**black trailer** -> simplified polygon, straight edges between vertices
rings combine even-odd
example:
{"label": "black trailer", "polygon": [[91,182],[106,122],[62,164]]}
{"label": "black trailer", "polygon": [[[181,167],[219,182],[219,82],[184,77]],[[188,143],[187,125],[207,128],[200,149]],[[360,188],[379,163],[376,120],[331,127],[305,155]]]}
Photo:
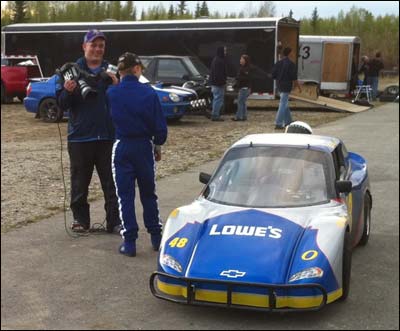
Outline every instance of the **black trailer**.
{"label": "black trailer", "polygon": [[253,18],[251,19],[223,19],[213,20],[209,19],[187,20],[114,22],[57,23],[35,24],[15,24],[2,27],[2,53],[9,54],[37,54],[46,76],[52,75],[57,68],[82,56],[82,44],[84,34],[90,29],[99,29],[105,33],[107,40],[105,58],[114,64],[122,52],[129,51],[143,56],[164,54],[197,56],[209,67],[218,47],[226,45],[228,52],[228,60],[231,65],[230,76],[235,76],[238,68],[241,54],[248,54],[257,70],[260,74],[255,81],[252,98],[261,99],[275,99],[275,91],[274,82],[268,75],[279,56],[280,44],[283,47],[290,46],[293,50],[291,58],[297,65],[297,57],[299,38],[299,22],[289,18]]}

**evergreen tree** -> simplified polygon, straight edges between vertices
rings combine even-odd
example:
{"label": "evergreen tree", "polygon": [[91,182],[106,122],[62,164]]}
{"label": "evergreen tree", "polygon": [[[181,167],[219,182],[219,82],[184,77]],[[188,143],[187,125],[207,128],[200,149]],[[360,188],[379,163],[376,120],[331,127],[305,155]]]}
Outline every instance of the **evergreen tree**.
{"label": "evergreen tree", "polygon": [[318,26],[318,21],[319,17],[318,16],[317,7],[315,7],[312,13],[311,24],[313,31],[314,35],[316,33]]}
{"label": "evergreen tree", "polygon": [[187,7],[186,1],[179,1],[178,8],[178,15],[180,16],[184,16],[186,13],[186,5]]}
{"label": "evergreen tree", "polygon": [[23,23],[27,22],[28,18],[27,12],[28,2],[26,1],[15,1],[13,11],[13,23]]}
{"label": "evergreen tree", "polygon": [[201,3],[197,2],[195,12],[195,18],[199,18],[201,15],[200,13],[201,9],[200,4]]}
{"label": "evergreen tree", "polygon": [[168,19],[171,20],[175,18],[175,14],[173,5],[171,4],[169,8],[168,15]]}
{"label": "evergreen tree", "polygon": [[292,18],[293,18],[293,12],[290,8],[289,17]]}
{"label": "evergreen tree", "polygon": [[141,16],[140,20],[142,21],[146,20],[146,17],[144,9],[142,9]]}
{"label": "evergreen tree", "polygon": [[207,17],[210,15],[207,3],[208,2],[204,1],[203,2],[200,9],[200,16]]}

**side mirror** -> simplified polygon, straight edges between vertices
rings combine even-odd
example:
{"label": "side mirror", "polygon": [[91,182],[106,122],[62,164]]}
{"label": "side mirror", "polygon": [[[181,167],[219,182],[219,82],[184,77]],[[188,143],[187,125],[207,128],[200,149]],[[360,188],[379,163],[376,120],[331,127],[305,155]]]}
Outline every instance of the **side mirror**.
{"label": "side mirror", "polygon": [[344,180],[342,181],[336,181],[336,188],[339,193],[350,193],[352,189],[352,183],[353,182]]}
{"label": "side mirror", "polygon": [[207,173],[200,172],[199,177],[199,181],[204,184],[208,184],[209,180],[210,182],[211,176],[210,174],[205,174]]}

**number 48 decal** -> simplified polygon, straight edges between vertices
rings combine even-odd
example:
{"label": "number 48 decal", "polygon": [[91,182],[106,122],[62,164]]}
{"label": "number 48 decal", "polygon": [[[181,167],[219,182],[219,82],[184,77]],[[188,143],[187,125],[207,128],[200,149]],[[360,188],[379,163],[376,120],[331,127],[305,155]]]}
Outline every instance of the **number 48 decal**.
{"label": "number 48 decal", "polygon": [[188,240],[187,238],[183,238],[177,237],[173,239],[169,244],[170,247],[174,247],[181,248],[185,247],[186,243],[187,245]]}

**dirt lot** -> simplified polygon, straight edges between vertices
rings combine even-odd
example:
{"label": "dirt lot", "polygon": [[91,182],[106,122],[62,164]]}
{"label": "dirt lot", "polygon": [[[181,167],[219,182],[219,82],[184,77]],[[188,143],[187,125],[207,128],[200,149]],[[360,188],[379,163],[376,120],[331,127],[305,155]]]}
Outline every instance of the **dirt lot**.
{"label": "dirt lot", "polygon": [[[18,103],[7,105],[2,105],[1,114],[1,232],[43,219],[63,209],[64,191],[61,170],[60,155],[60,138],[57,124],[47,124],[35,119],[33,113],[27,113],[22,105]],[[275,111],[257,110],[249,110],[248,122],[232,122],[227,114],[224,122],[212,122],[202,116],[185,116],[179,123],[170,123],[168,140],[163,150],[163,160],[158,163],[157,174],[159,178],[184,171],[193,166],[220,158],[227,147],[240,138],[251,133],[264,133],[273,132]],[[314,111],[292,111],[294,120],[304,120],[313,127],[350,115],[340,112]],[[63,166],[67,188],[67,206],[69,203],[69,161],[66,149],[66,142],[67,122],[63,121],[60,125],[63,144]],[[91,201],[103,197],[97,174],[95,174],[91,184],[89,197]]]}

